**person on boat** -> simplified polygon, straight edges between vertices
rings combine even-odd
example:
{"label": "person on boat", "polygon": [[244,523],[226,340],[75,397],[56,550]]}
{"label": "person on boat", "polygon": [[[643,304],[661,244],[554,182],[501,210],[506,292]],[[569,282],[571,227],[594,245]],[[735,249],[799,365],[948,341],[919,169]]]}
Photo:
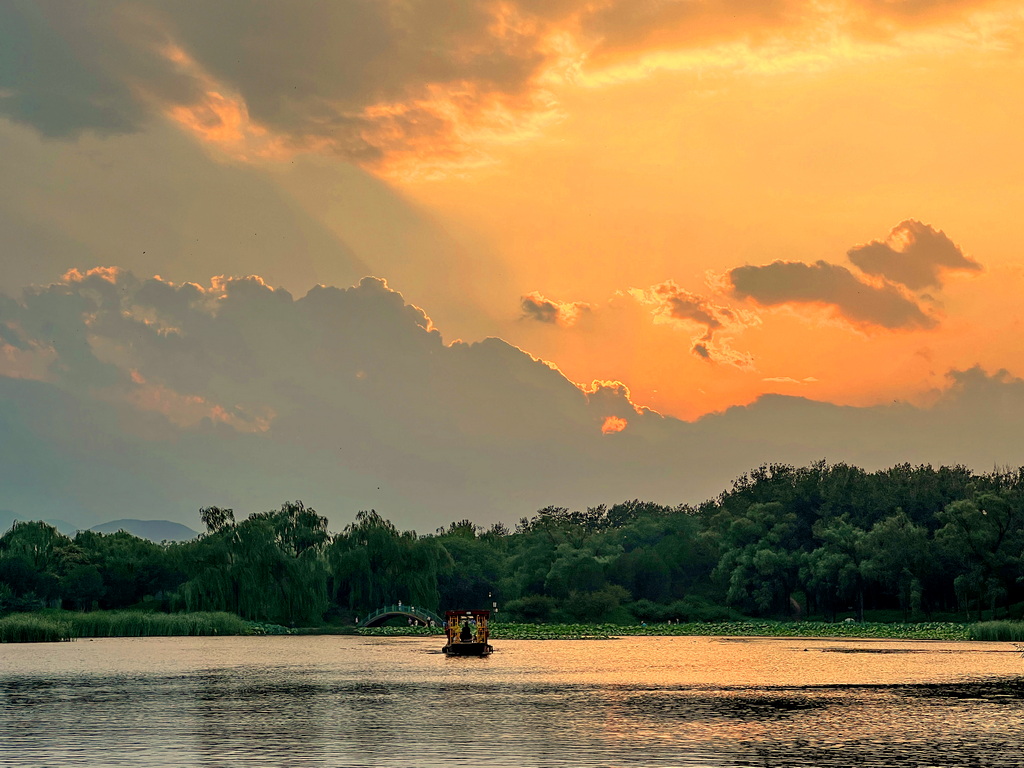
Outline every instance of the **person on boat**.
{"label": "person on boat", "polygon": [[469,626],[469,622],[467,620],[463,626],[460,635],[460,640],[467,643],[471,641],[473,637],[473,633]]}

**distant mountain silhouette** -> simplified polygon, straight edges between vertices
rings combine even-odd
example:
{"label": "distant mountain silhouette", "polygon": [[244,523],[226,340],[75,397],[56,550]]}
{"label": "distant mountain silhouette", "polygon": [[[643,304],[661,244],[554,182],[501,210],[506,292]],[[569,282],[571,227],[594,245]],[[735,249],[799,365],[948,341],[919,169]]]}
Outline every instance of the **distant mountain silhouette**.
{"label": "distant mountain silhouette", "polygon": [[167,541],[184,541],[196,538],[199,533],[184,525],[166,520],[153,520],[121,519],[93,526],[89,530],[101,533],[113,533],[122,530],[135,536],[156,542]]}

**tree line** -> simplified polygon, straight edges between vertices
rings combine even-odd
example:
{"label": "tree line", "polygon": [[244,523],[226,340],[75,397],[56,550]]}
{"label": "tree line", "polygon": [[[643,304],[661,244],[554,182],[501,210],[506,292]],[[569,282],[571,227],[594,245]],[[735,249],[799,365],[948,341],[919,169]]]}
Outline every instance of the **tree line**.
{"label": "tree line", "polygon": [[874,473],[849,465],[820,462],[806,467],[767,464],[737,479],[727,491],[703,504],[668,506],[636,500],[578,510],[550,506],[520,520],[513,530],[500,523],[485,528],[463,519],[426,535],[401,530],[373,511],[361,511],[341,533],[330,534],[327,519],[297,500],[237,521],[232,510],[212,506],[199,511],[204,533],[190,542],[157,544],[122,532],[107,535],[84,530],[69,538],[43,522],[18,522],[0,538],[0,613],[60,606],[75,609],[143,607],[169,611],[230,611],[252,620],[302,626],[348,622],[380,606],[400,602],[432,609],[499,606],[499,618],[518,621],[710,621],[749,617],[862,617],[867,609],[895,612],[906,621],[956,613],[965,618],[1021,617],[1024,608],[1024,468],[977,474],[965,468],[900,465]]}

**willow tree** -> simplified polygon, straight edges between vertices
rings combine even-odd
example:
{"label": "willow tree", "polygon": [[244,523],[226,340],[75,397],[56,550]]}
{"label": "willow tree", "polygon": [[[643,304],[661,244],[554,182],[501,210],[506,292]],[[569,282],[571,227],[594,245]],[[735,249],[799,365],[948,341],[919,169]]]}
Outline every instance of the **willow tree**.
{"label": "willow tree", "polygon": [[53,526],[41,521],[15,521],[10,529],[0,537],[0,552],[7,555],[24,557],[35,571],[54,571],[61,556],[61,550],[67,547],[72,541]]}
{"label": "willow tree", "polygon": [[229,610],[249,619],[294,625],[320,622],[328,605],[327,594],[328,573],[325,558],[327,520],[300,502],[287,502],[278,510],[254,514],[237,524],[229,510],[203,510],[202,517],[209,531],[194,545],[191,555],[191,578],[180,590],[188,610]]}
{"label": "willow tree", "polygon": [[354,611],[364,611],[400,601],[434,610],[438,607],[438,576],[453,565],[450,556],[437,539],[432,537],[419,538],[414,531],[401,532],[391,523],[372,510],[358,512],[355,521],[334,538],[328,549],[328,561],[333,581],[332,594],[339,603]]}
{"label": "willow tree", "polygon": [[59,532],[52,525],[39,521],[15,521],[12,527],[0,539],[0,583],[5,584],[14,597],[21,598],[20,607],[40,607],[61,594],[61,578],[66,575],[69,566],[77,564],[74,554],[75,548],[70,539]]}
{"label": "willow tree", "polygon": [[180,551],[181,566],[189,578],[178,590],[178,597],[188,611],[222,611],[239,612],[239,586],[234,577],[233,570],[238,556],[237,527],[234,518],[233,510],[216,507],[208,507],[200,510],[200,517],[206,528],[206,532],[200,535],[197,540],[186,545]]}
{"label": "willow tree", "polygon": [[986,602],[995,618],[998,599],[1008,603],[1020,576],[1024,543],[1024,502],[1018,489],[1002,489],[994,493],[981,493],[971,499],[953,502],[937,513],[936,517],[944,525],[937,532],[935,538],[939,546],[959,564],[961,572],[955,579],[956,590],[967,603],[972,595],[976,598],[977,613],[980,621]]}

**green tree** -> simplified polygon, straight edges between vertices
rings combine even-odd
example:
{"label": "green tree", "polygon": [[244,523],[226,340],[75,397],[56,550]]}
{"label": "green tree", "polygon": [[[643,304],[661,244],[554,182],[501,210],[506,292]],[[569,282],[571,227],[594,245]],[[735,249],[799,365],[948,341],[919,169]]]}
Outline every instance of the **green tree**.
{"label": "green tree", "polygon": [[70,543],[70,539],[57,531],[52,525],[39,521],[15,521],[11,529],[0,538],[0,552],[24,557],[36,572],[53,571],[61,549]]}
{"label": "green tree", "polygon": [[64,553],[67,564],[65,571],[76,565],[87,563],[95,565],[101,574],[103,582],[102,598],[98,598],[102,608],[110,609],[127,607],[137,603],[147,596],[154,596],[163,590],[176,588],[181,579],[170,569],[165,547],[122,531],[106,534],[89,531],[80,531],[73,540],[72,547]]}
{"label": "green tree", "polygon": [[713,575],[727,585],[726,599],[728,604],[737,606],[744,610],[765,614],[787,612],[791,606],[790,600],[798,582],[798,573],[804,551],[794,547],[798,525],[796,513],[786,512],[780,502],[750,504],[744,515],[732,520],[722,537],[723,551]]}
{"label": "green tree", "polygon": [[809,593],[815,596],[818,602],[828,609],[834,621],[838,606],[855,602],[860,622],[864,620],[864,583],[863,564],[865,556],[865,532],[842,518],[829,520],[819,520],[814,527],[814,533],[820,544],[804,558],[800,573]]}
{"label": "green tree", "polygon": [[103,576],[95,565],[80,564],[72,567],[61,581],[61,592],[78,610],[89,610],[104,594]]}
{"label": "green tree", "polygon": [[246,618],[293,625],[319,624],[328,605],[327,587],[328,571],[325,555],[327,520],[300,502],[287,502],[278,510],[254,514],[240,522],[235,522],[232,511],[206,507],[200,513],[207,531],[186,553],[185,567],[191,578],[179,590],[188,610],[226,610],[236,612]]}
{"label": "green tree", "polygon": [[485,534],[467,519],[439,531],[436,541],[451,557],[451,567],[439,570],[438,577],[439,605],[446,608],[490,608],[499,592],[498,582],[505,563],[502,534],[492,531]]}
{"label": "green tree", "polygon": [[333,539],[329,547],[327,557],[332,578],[332,593],[339,604],[347,606],[352,611],[363,612],[400,601],[410,605],[418,605],[433,610],[438,608],[438,577],[453,566],[451,557],[436,537],[419,538],[414,531],[399,532],[391,522],[371,510],[358,512],[355,521]]}
{"label": "green tree", "polygon": [[70,539],[57,531],[53,526],[39,521],[16,521],[10,530],[0,537],[0,562],[6,562],[6,566],[0,566],[6,571],[6,575],[0,574],[0,582],[7,583],[14,594],[22,600],[22,604],[42,606],[60,596],[59,577],[62,561],[71,543]]}
{"label": "green tree", "polygon": [[864,575],[878,583],[885,592],[896,593],[905,620],[919,616],[924,609],[924,584],[934,568],[935,554],[925,526],[914,524],[902,509],[897,509],[896,513],[877,522],[863,539],[867,556],[863,566]]}
{"label": "green tree", "polygon": [[1003,490],[995,493],[987,492],[970,499],[953,502],[936,514],[942,526],[936,533],[936,540],[940,547],[961,565],[962,571],[956,578],[957,590],[968,599],[971,595],[975,596],[979,620],[986,605],[990,608],[994,619],[999,598],[1007,600],[1020,575],[1024,537],[1022,526],[1022,507],[1019,491]]}
{"label": "green tree", "polygon": [[209,534],[218,533],[226,529],[234,528],[235,524],[234,513],[233,509],[212,506],[200,509],[200,519]]}

